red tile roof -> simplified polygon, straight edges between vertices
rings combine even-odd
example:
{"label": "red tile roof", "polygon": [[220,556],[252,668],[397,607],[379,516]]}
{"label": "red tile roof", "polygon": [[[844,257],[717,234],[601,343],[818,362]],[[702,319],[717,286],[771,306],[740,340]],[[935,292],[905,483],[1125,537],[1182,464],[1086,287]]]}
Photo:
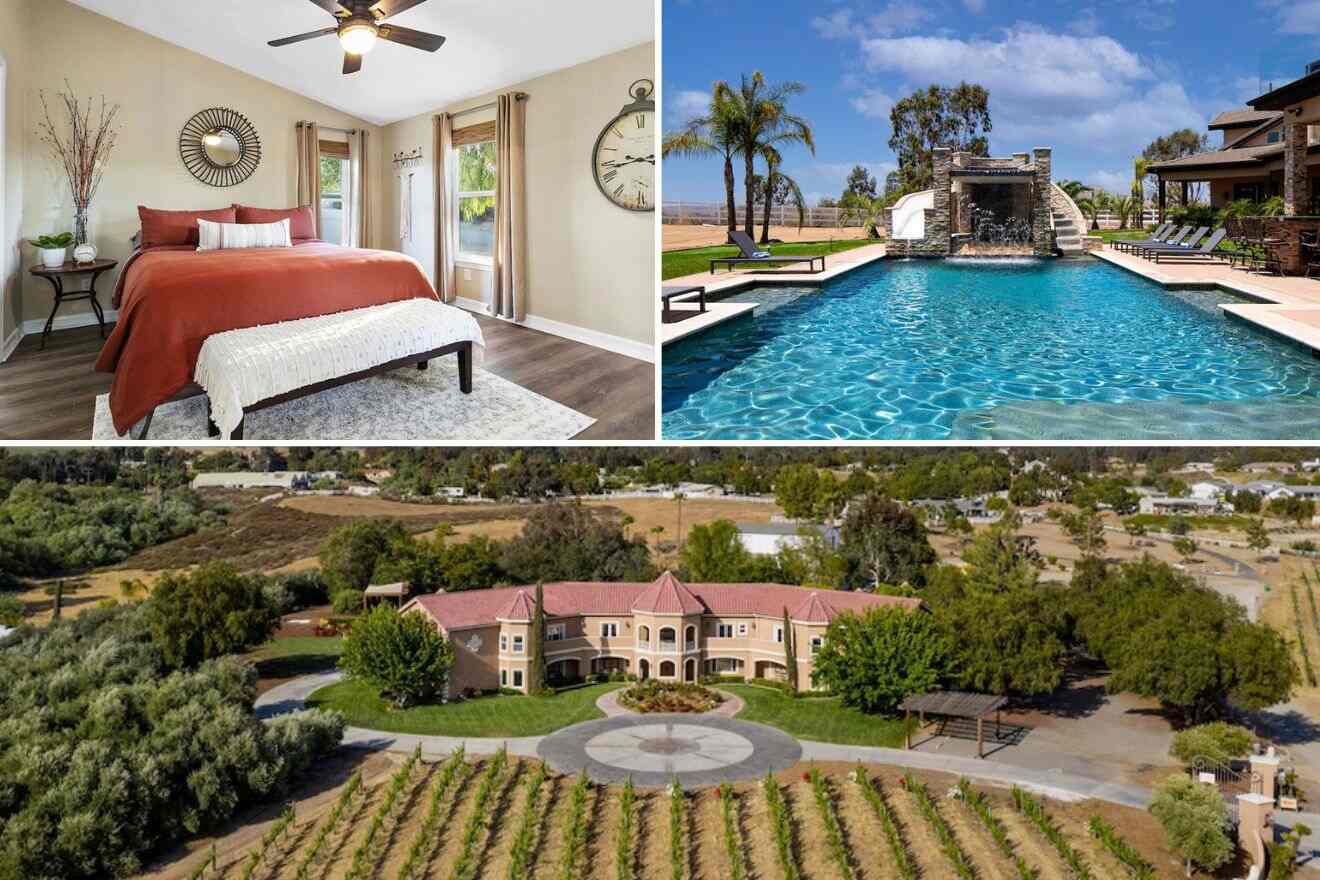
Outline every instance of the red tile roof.
{"label": "red tile roof", "polygon": [[671,572],[666,571],[637,597],[632,606],[632,610],[636,612],[659,614],[701,614],[705,610],[701,601],[680,581]]}
{"label": "red tile roof", "polygon": [[[813,591],[807,588],[775,584],[684,584],[668,572],[654,583],[566,582],[545,583],[543,588],[547,617],[594,616],[629,616],[644,596],[653,596],[657,603],[679,602],[679,607],[695,608],[681,613],[706,613],[723,616],[781,617],[786,607],[794,620],[825,622],[843,611],[859,612],[876,607],[895,606],[915,609],[922,605],[921,599],[845,591]],[[509,587],[423,595],[410,602],[422,608],[446,630],[495,625],[496,619],[512,609],[520,593],[530,602],[526,587]],[[693,606],[682,596],[686,595],[698,604]]]}
{"label": "red tile roof", "polygon": [[519,588],[502,610],[496,614],[496,619],[513,622],[531,622],[534,611],[534,603],[525,590]]}

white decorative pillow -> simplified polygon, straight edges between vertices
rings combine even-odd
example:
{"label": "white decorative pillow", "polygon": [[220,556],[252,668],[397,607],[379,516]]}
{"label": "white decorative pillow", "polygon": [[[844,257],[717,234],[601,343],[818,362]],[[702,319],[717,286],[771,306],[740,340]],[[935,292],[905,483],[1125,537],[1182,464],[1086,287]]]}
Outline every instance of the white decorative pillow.
{"label": "white decorative pillow", "polygon": [[278,222],[266,224],[228,224],[199,219],[199,242],[198,251],[249,248],[271,248],[292,247],[290,232],[290,220],[286,218]]}

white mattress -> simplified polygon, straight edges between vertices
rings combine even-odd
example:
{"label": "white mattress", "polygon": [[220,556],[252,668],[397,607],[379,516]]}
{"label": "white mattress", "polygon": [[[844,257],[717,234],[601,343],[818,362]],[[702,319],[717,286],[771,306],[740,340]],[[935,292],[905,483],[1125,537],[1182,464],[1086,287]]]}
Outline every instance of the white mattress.
{"label": "white mattress", "polygon": [[207,337],[199,354],[193,378],[210,397],[213,419],[225,438],[241,423],[244,408],[267,398],[371,368],[404,357],[467,340],[484,349],[484,338],[477,320],[466,311],[433,300],[413,299],[326,315],[224,332]]}

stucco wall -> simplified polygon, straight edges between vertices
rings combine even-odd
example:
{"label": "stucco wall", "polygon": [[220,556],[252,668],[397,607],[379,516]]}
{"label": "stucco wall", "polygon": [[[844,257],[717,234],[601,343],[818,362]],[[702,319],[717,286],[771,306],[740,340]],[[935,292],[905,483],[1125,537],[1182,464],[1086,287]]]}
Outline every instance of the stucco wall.
{"label": "stucco wall", "polygon": [[[528,285],[527,310],[530,315],[650,345],[654,339],[655,214],[630,212],[614,206],[597,190],[590,166],[591,152],[600,130],[629,101],[627,87],[638,78],[654,78],[654,43],[648,43],[502,89],[528,93],[526,108],[526,170]],[[400,181],[392,176],[383,189],[386,222],[384,246],[404,251],[418,259],[434,279],[433,115],[439,112],[455,112],[493,102],[493,92],[385,127],[386,157],[421,147],[427,160],[413,171],[412,237],[400,240]],[[483,301],[490,286],[490,270],[479,266],[458,267],[459,296]],[[494,119],[493,110],[462,116],[456,124],[468,125]]]}

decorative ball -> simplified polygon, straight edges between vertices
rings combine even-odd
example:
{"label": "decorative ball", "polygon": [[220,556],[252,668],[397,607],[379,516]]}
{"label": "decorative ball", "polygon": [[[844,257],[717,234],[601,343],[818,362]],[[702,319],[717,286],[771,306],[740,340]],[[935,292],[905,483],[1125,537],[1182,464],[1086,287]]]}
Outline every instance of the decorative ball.
{"label": "decorative ball", "polygon": [[74,258],[77,263],[89,263],[95,260],[98,252],[95,246],[89,243],[85,243],[74,249]]}

